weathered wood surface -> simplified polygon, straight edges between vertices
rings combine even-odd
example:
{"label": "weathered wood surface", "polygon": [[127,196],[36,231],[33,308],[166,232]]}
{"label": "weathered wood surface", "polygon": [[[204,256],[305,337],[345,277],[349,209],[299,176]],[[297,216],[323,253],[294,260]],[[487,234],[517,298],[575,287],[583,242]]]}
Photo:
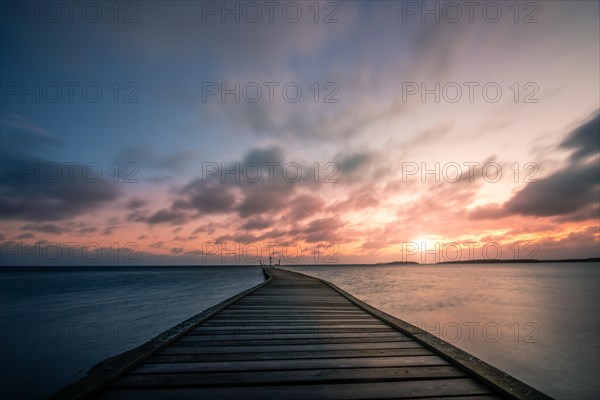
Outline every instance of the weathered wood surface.
{"label": "weathered wood surface", "polygon": [[112,378],[78,398],[86,398],[92,392],[94,399],[340,399],[437,399],[498,399],[502,398],[545,399],[545,395],[446,343],[431,338],[416,328],[404,329],[403,322],[368,306],[327,282],[283,270],[271,270],[269,282],[227,304],[159,347],[140,355],[137,361],[114,373]]}

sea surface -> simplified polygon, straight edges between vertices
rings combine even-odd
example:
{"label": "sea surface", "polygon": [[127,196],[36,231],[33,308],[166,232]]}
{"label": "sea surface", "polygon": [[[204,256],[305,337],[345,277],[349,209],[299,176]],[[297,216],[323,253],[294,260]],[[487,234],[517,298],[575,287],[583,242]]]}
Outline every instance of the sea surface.
{"label": "sea surface", "polygon": [[581,263],[422,265],[371,266],[287,267],[287,269],[326,279],[362,300],[386,312],[426,330],[557,399],[600,399],[600,263]]}
{"label": "sea surface", "polygon": [[191,316],[263,281],[264,277],[259,267],[202,267],[73,268],[46,268],[0,271],[0,396],[4,399],[41,399],[83,376],[88,369],[104,359],[136,347]]}
{"label": "sea surface", "polygon": [[[537,264],[508,264],[401,266],[294,266],[285,268],[329,280],[359,298],[395,316],[429,331],[558,399],[596,399],[600,397],[599,377],[600,365],[600,263],[541,263]],[[229,297],[264,281],[259,267],[202,267],[72,268],[46,268],[0,271],[0,384],[3,399],[34,399],[43,397],[78,379],[97,362],[137,346],[176,324]]]}

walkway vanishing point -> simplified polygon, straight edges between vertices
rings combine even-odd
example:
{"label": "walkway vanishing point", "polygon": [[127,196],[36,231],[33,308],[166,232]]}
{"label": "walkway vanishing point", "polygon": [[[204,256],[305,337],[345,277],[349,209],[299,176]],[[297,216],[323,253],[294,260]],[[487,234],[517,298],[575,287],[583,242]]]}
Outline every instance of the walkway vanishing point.
{"label": "walkway vanishing point", "polygon": [[298,399],[307,400],[330,399],[549,399],[549,397],[499,370],[424,331],[368,305],[326,281],[279,269],[265,269],[266,281],[193,317],[135,349],[104,361],[94,367],[86,377],[55,394],[52,399],[140,399],[147,400],[208,399]]}

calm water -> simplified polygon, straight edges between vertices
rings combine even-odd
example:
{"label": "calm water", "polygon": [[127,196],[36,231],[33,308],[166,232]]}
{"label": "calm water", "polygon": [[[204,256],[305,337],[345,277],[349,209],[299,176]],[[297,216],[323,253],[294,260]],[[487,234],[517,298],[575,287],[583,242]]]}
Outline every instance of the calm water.
{"label": "calm water", "polygon": [[428,266],[374,266],[289,267],[288,269],[323,278],[332,282],[361,299],[399,318],[412,323],[437,335],[553,397],[560,399],[598,399],[600,395],[600,263],[544,263],[535,264],[432,265]]}
{"label": "calm water", "polygon": [[[599,397],[600,264],[596,263],[568,264],[531,264],[361,267],[357,266],[294,267],[290,269],[327,279],[369,303],[393,315],[422,327],[554,397],[561,399],[594,399]],[[4,398],[34,399],[47,395],[82,376],[95,363],[141,344],[159,333],[232,295],[263,281],[262,273],[256,267],[151,267],[147,268],[64,270],[53,269],[19,272],[0,272],[0,382]]]}
{"label": "calm water", "polygon": [[101,360],[140,345],[163,331],[217,303],[264,280],[259,267],[204,267],[196,268],[174,267],[127,268],[68,270],[51,269],[20,272],[0,272],[0,392],[3,399],[33,399],[42,398],[83,376],[88,369]]}

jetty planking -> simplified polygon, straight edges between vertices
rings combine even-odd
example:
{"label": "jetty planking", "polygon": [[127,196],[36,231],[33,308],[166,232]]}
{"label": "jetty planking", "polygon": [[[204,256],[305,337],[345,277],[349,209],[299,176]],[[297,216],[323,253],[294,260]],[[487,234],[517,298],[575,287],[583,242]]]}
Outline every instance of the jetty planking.
{"label": "jetty planking", "polygon": [[383,312],[355,298],[329,282],[281,269],[265,268],[266,281],[196,316],[134,350],[105,361],[90,371],[88,376],[54,395],[54,399],[210,399],[423,399],[550,399],[546,395],[434,336]]}

